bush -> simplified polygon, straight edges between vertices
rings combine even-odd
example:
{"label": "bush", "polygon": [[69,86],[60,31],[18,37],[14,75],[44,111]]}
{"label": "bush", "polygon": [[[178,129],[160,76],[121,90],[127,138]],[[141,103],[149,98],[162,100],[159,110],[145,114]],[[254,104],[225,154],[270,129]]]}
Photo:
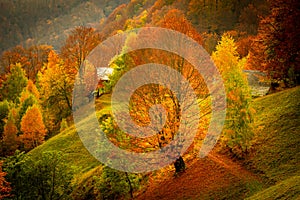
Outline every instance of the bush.
{"label": "bush", "polygon": [[57,151],[53,151],[43,152],[38,160],[17,151],[14,156],[8,157],[5,161],[3,166],[3,170],[8,173],[7,175],[7,179],[11,184],[13,188],[12,194],[13,194],[15,199],[42,199],[46,200],[51,199],[67,199],[71,191],[70,185],[72,177],[72,175],[66,172],[67,167],[64,163],[63,157],[61,153]]}

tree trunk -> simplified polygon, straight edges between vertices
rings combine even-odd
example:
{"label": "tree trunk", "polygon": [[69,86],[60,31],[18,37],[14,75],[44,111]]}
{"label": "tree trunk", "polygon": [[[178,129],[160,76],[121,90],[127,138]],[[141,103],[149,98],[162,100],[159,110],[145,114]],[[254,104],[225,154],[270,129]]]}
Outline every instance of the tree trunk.
{"label": "tree trunk", "polygon": [[133,198],[133,189],[132,184],[130,180],[129,176],[127,172],[125,172],[126,178],[129,185],[130,192],[130,196],[132,200]]}

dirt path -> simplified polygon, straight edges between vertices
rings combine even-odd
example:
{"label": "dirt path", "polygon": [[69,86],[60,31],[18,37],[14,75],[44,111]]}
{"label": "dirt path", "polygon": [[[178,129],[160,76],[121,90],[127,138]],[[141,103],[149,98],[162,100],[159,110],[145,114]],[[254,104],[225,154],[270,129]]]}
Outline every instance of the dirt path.
{"label": "dirt path", "polygon": [[215,154],[210,154],[209,156],[203,159],[196,159],[189,163],[187,163],[187,168],[185,172],[176,177],[172,173],[166,174],[164,180],[151,182],[150,185],[145,192],[137,197],[136,199],[145,200],[156,200],[191,199],[208,199],[213,197],[218,198],[222,198],[217,196],[219,192],[221,196],[227,189],[227,188],[234,187],[252,180],[257,180],[257,178],[250,172],[228,158]]}
{"label": "dirt path", "polygon": [[227,157],[216,154],[210,154],[209,153],[208,158],[216,163],[217,163],[227,170],[228,172],[242,180],[246,180],[244,181],[251,180],[258,180],[259,178],[239,164],[233,161]]}

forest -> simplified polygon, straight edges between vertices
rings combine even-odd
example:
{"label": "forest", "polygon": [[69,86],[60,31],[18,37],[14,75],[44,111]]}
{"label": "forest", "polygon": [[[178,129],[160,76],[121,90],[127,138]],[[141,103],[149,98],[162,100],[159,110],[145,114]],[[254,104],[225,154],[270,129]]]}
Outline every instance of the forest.
{"label": "forest", "polygon": [[[298,199],[300,195],[300,101],[300,39],[299,34],[300,2],[296,0],[191,0],[50,0],[42,1],[32,0],[16,1],[0,0],[1,13],[0,34],[0,199],[75,199],[280,199]],[[163,152],[166,157],[135,160],[123,159],[120,152],[126,152],[131,155],[153,155],[157,152]],[[210,64],[215,65],[217,76],[208,76],[200,72],[208,71],[211,75]],[[112,69],[103,80],[99,74],[101,67]],[[200,71],[194,64],[200,62],[204,67],[204,71]],[[97,130],[101,130],[105,139],[98,139]],[[204,147],[212,146],[201,158]],[[220,136],[210,132],[219,128]],[[134,87],[139,80],[145,84]],[[103,62],[108,66],[97,66]],[[163,79],[159,84],[153,81]],[[105,146],[106,139],[111,145]],[[115,146],[121,151],[113,151]],[[217,120],[220,126],[213,125]],[[168,52],[169,48],[178,50]]]}

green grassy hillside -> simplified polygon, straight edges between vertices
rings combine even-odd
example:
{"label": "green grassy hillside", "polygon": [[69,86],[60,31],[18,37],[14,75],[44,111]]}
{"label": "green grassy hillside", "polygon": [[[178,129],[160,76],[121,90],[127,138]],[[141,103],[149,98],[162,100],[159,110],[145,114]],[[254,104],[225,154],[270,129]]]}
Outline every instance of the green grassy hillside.
{"label": "green grassy hillside", "polygon": [[295,88],[291,89],[257,99],[253,103],[254,108],[256,109],[255,122],[255,131],[256,137],[254,144],[253,152],[247,162],[247,166],[262,177],[271,187],[266,189],[255,195],[251,199],[297,199],[300,195],[300,181],[299,177],[300,173],[300,131],[300,87]]}
{"label": "green grassy hillside", "polygon": [[[75,176],[80,175],[91,170],[100,165],[100,164],[86,149],[83,145],[77,133],[74,124],[67,129],[61,133],[53,137],[43,144],[34,149],[30,152],[30,156],[38,158],[41,153],[47,151],[61,151],[65,156],[65,161],[68,167],[70,166],[69,170],[71,171],[73,167],[77,168]],[[110,111],[110,95],[103,95],[100,99],[96,100],[96,107],[101,108],[96,114],[99,115],[111,112]],[[84,125],[88,125],[90,117],[87,117],[84,121]]]}
{"label": "green grassy hillside", "polygon": [[300,195],[300,176],[296,176],[292,177],[266,189],[261,191],[249,198],[246,199],[248,200],[266,200],[281,199],[285,199],[294,200],[299,199]]}
{"label": "green grassy hillside", "polygon": [[[249,168],[253,171],[255,176],[261,177],[267,187],[259,187],[253,190],[258,193],[248,199],[296,199],[300,194],[300,181],[299,177],[300,173],[300,150],[300,142],[299,131],[300,125],[299,121],[300,101],[300,86],[289,90],[259,98],[253,101],[253,105],[256,111],[255,118],[255,132],[256,136],[253,142],[253,151],[245,161],[245,167]],[[62,151],[65,155],[67,165],[70,166],[69,170],[73,170],[76,166],[75,177],[73,182],[76,189],[72,194],[77,198],[86,198],[93,193],[93,177],[101,174],[102,168],[100,163],[94,158],[89,153],[83,146],[77,134],[74,126],[70,126],[67,130],[52,138],[37,148],[30,152],[31,156],[38,158],[41,153],[45,151],[55,150]],[[110,112],[109,101],[109,95],[105,95],[96,101],[97,107],[101,108],[97,113],[97,115]],[[244,192],[238,187],[233,186],[229,196],[234,194]],[[84,125],[88,125],[90,117],[86,117]],[[222,187],[222,183],[215,191],[217,195]],[[197,168],[197,164],[188,168],[193,172],[193,168]],[[227,195],[224,193],[221,197],[226,199]],[[256,186],[249,182],[252,188]],[[211,190],[209,194],[215,194]],[[171,182],[176,180],[167,180]],[[234,191],[236,189],[240,191]]]}
{"label": "green grassy hillside", "polygon": [[254,101],[253,105],[256,111],[255,120],[255,130],[256,138],[254,142],[254,151],[249,160],[250,165],[259,172],[263,173],[264,177],[268,179],[271,182],[275,182],[284,180],[300,173],[300,131],[299,133],[300,127],[300,87],[295,88],[278,93],[261,98]]}

